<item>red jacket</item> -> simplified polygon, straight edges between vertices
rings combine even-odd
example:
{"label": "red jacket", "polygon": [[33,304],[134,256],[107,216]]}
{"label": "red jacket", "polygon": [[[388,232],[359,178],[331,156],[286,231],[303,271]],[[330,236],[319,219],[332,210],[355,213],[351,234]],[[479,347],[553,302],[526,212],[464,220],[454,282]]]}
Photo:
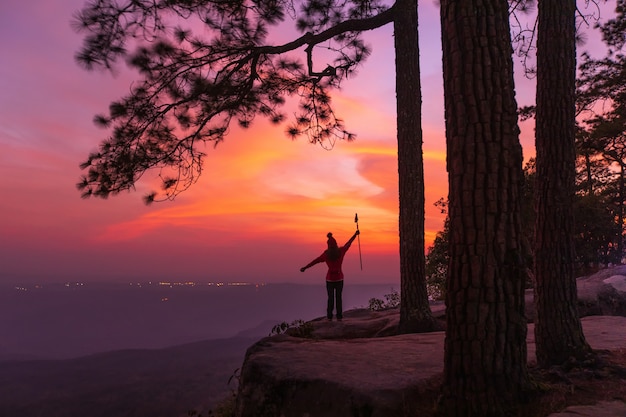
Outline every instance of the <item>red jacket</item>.
{"label": "red jacket", "polygon": [[307,268],[318,263],[325,262],[328,267],[328,271],[326,277],[326,281],[332,281],[330,282],[340,281],[344,279],[344,275],[342,271],[342,264],[344,257],[350,246],[350,244],[347,244],[339,248],[341,254],[339,258],[335,260],[331,260],[327,259],[327,255],[328,251],[324,251],[321,255],[312,261],[307,265]]}

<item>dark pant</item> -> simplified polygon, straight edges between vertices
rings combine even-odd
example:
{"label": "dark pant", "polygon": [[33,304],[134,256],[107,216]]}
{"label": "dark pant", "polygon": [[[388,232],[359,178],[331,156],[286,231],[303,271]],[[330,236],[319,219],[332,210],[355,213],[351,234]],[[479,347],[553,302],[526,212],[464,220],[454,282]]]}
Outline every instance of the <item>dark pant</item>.
{"label": "dark pant", "polygon": [[327,318],[332,319],[333,314],[333,309],[335,305],[335,299],[336,301],[336,315],[337,319],[342,319],[342,298],[343,280],[339,281],[326,281],[326,285],[328,297],[327,306]]}

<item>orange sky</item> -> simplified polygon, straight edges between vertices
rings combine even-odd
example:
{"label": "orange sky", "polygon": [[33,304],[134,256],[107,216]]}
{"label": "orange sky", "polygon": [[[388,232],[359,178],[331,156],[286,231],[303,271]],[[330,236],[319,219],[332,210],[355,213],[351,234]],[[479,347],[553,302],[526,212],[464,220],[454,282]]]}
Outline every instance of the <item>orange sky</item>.
{"label": "orange sky", "polygon": [[[354,214],[359,212],[363,271],[360,267],[357,241],[343,263],[347,279],[359,283],[399,283],[397,166],[392,36],[391,26],[367,35],[367,41],[375,51],[356,77],[344,83],[342,92],[333,98],[337,113],[357,136],[355,143],[338,142],[332,152],[307,143],[305,138],[292,142],[285,134],[285,126],[271,126],[259,117],[249,130],[234,129],[216,149],[209,148],[201,181],[174,201],[144,206],[141,198],[150,188],[151,177],[147,175],[134,192],[105,199],[82,200],[75,186],[81,174],[78,165],[106,134],[92,125],[92,115],[106,110],[108,103],[126,92],[131,80],[123,71],[115,77],[99,72],[89,73],[80,69],[72,58],[81,41],[69,26],[70,16],[83,5],[81,0],[65,0],[57,2],[8,0],[0,5],[0,42],[3,58],[0,69],[0,188],[4,199],[0,204],[0,283],[82,280],[148,281],[152,279],[217,281],[238,280],[261,282],[322,282],[325,272],[323,265],[301,274],[298,269],[325,250],[325,234],[331,230],[341,244],[355,231]],[[426,245],[442,227],[443,217],[432,203],[447,195],[439,23],[438,10],[433,2],[420,2],[421,61],[424,110],[423,122],[426,187]],[[520,78],[517,93],[519,104],[532,104],[535,83]],[[533,153],[532,126],[523,126],[522,140],[526,158]]]}

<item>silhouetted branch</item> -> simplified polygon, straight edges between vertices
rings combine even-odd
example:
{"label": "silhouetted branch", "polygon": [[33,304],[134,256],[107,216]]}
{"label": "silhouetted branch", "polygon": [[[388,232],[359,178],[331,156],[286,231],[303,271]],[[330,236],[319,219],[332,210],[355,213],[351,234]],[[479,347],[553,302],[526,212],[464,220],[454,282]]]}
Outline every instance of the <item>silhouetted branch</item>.
{"label": "silhouetted branch", "polygon": [[[353,8],[348,14],[356,18],[299,22],[300,26],[315,29],[283,45],[264,45],[268,26],[284,19],[284,10],[292,12],[287,2],[254,2],[190,0],[93,0],[76,17],[75,28],[88,33],[77,58],[88,70],[99,66],[110,69],[120,56],[144,78],[132,88],[129,95],[111,104],[108,115],[96,116],[96,124],[113,129],[111,135],[80,167],[89,170],[77,185],[85,197],[93,196],[104,197],[131,189],[147,170],[159,169],[165,198],[171,199],[191,186],[201,174],[204,152],[198,148],[208,142],[219,143],[227,133],[234,118],[243,129],[249,127],[256,115],[265,116],[274,123],[284,122],[285,116],[281,111],[288,96],[298,96],[300,101],[294,124],[288,127],[287,134],[293,138],[306,134],[310,142],[332,148],[336,139],[353,140],[354,135],[346,131],[341,120],[335,116],[328,89],[338,88],[342,79],[370,53],[358,36],[360,32],[377,28],[393,21],[394,9],[378,6],[371,9]],[[320,72],[313,69],[313,48],[332,39],[337,44],[335,61]],[[202,38],[193,36],[192,31],[177,27],[172,33],[167,30],[177,18],[201,21],[210,33]],[[306,70],[296,59],[282,56],[293,52],[305,46]],[[157,194],[153,192],[145,197],[146,202],[155,201]],[[136,47],[133,53],[128,52],[128,42]],[[338,18],[342,13],[330,13]]]}

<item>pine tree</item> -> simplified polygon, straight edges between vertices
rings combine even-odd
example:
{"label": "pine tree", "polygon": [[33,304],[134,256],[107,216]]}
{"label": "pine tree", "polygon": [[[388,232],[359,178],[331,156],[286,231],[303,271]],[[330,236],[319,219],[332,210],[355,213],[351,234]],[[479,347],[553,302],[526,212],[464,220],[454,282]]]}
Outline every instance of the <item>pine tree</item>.
{"label": "pine tree", "polygon": [[[161,0],[93,0],[77,15],[76,28],[87,33],[77,60],[87,68],[111,68],[123,57],[144,79],[134,86],[128,96],[111,104],[109,115],[96,117],[99,124],[112,127],[112,134],[81,166],[88,171],[78,185],[84,196],[107,197],[132,188],[148,169],[161,170],[164,198],[172,198],[192,185],[201,173],[206,144],[222,142],[232,122],[247,129],[258,114],[278,124],[287,121],[283,108],[289,97],[299,97],[299,111],[287,130],[291,137],[306,136],[310,142],[328,145],[339,139],[354,140],[354,135],[346,129],[332,107],[331,94],[371,53],[362,39],[362,33],[393,22],[395,30],[397,79],[399,195],[400,203],[399,221],[402,300],[400,331],[428,331],[436,329],[428,302],[424,272],[424,186],[416,2],[401,0],[389,7],[377,0],[340,2],[311,0],[299,3],[286,0],[268,2]],[[287,22],[287,17],[293,18],[301,36],[281,46],[268,43],[269,30]],[[334,63],[321,70],[315,66],[316,47],[322,44],[335,54]],[[306,65],[295,56],[303,47]],[[145,197],[147,203],[160,197],[154,192]]]}
{"label": "pine tree", "polygon": [[517,113],[514,91],[512,49],[506,0],[442,0],[441,8],[447,153],[447,166],[449,178],[449,263],[446,302],[446,332],[444,362],[444,382],[442,404],[447,416],[492,416],[515,415],[507,412],[524,400],[528,387],[524,286],[527,276],[523,260],[521,212],[522,180],[522,151],[518,136]]}
{"label": "pine tree", "polygon": [[591,354],[591,349],[585,339],[577,309],[577,293],[574,272],[574,225],[573,210],[575,183],[575,121],[576,31],[575,20],[576,0],[540,0],[538,12],[536,143],[536,209],[535,246],[535,305],[536,309],[535,332],[537,363],[544,367],[563,364],[572,357],[582,360]]}

